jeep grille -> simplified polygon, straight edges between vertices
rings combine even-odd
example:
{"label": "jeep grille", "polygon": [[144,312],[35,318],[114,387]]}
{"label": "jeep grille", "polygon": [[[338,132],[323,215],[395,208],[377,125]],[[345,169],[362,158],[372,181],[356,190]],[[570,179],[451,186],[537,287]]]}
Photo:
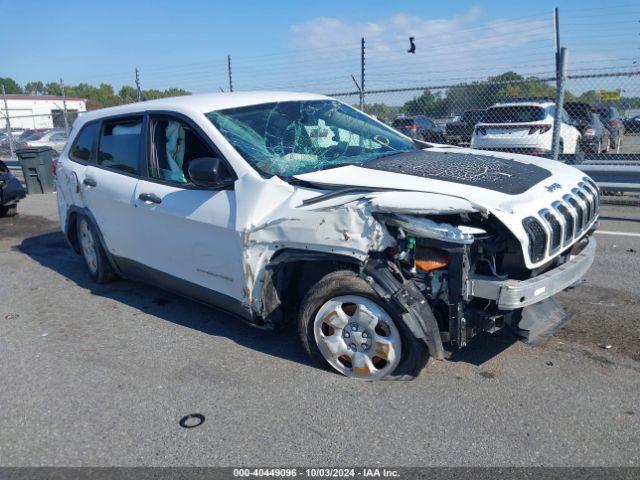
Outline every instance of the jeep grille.
{"label": "jeep grille", "polygon": [[537,216],[526,217],[523,221],[523,225],[528,236],[530,245],[529,250],[531,261],[537,263],[572,243],[590,228],[597,218],[599,206],[599,190],[595,183],[588,177],[584,177],[582,181],[559,201],[555,201],[550,208],[541,209]]}

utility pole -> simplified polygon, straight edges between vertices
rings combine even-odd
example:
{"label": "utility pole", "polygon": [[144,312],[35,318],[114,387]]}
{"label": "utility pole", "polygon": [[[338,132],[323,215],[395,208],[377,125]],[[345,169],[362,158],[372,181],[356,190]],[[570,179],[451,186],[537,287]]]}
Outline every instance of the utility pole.
{"label": "utility pole", "polygon": [[229,55],[228,54],[227,59],[228,74],[229,86],[229,91],[233,93],[232,73],[231,60],[231,56]]}
{"label": "utility pole", "polygon": [[558,8],[556,7],[553,12],[554,25],[555,47],[555,54],[556,74],[560,71],[560,32],[559,19]]}
{"label": "utility pole", "polygon": [[14,156],[14,146],[11,128],[9,113],[8,106],[5,89],[4,84],[2,84],[2,92],[4,103],[5,115],[6,123],[6,127],[9,141],[10,153],[11,158],[15,157]]}
{"label": "utility pole", "polygon": [[558,85],[556,95],[556,105],[554,119],[554,125],[552,137],[552,151],[553,159],[557,161],[560,148],[560,133],[562,117],[567,70],[567,49],[563,46],[560,50],[559,61],[559,66]]}
{"label": "utility pole", "polygon": [[136,93],[136,102],[140,102],[141,100],[141,94],[140,81],[139,72],[138,68],[135,68],[135,73]]}
{"label": "utility pole", "polygon": [[364,112],[365,104],[365,39],[363,36],[361,39],[361,70],[360,93],[360,110]]}
{"label": "utility pole", "polygon": [[69,131],[69,127],[67,115],[67,111],[66,98],[63,79],[60,79],[60,84],[62,97],[63,105],[63,115],[65,130],[65,132],[68,137]]}

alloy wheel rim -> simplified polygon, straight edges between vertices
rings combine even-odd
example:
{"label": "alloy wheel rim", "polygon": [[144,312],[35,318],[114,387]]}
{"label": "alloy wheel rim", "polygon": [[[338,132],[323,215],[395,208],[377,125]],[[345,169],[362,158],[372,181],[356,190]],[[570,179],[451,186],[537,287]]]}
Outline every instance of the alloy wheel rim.
{"label": "alloy wheel rim", "polygon": [[332,298],[325,302],[319,309],[314,319],[314,336],[318,347],[325,360],[336,370],[343,375],[364,380],[377,380],[394,371],[400,361],[402,344],[400,334],[390,315],[374,301],[366,297],[354,295],[347,295]]}
{"label": "alloy wheel rim", "polygon": [[80,242],[84,258],[88,266],[92,273],[96,273],[98,268],[97,261],[97,255],[95,247],[95,243],[93,235],[86,220],[82,219],[80,225]]}

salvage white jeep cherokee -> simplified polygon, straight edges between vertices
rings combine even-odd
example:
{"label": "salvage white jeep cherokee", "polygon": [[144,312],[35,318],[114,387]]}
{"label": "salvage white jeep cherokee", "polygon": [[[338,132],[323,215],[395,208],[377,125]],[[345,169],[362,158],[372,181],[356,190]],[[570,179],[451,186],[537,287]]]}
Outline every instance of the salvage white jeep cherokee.
{"label": "salvage white jeep cherokee", "polygon": [[77,119],[69,141],[57,164],[58,207],[62,228],[74,249],[83,256],[94,280],[101,283],[118,276],[146,281],[226,310],[256,326],[271,330],[297,319],[301,340],[311,357],[345,375],[369,380],[414,378],[424,366],[429,355],[440,360],[444,355],[443,343],[463,348],[474,334],[509,327],[532,343],[548,337],[570,317],[550,296],[580,280],[592,263],[596,243],[590,234],[597,223],[599,192],[593,181],[571,166],[536,157],[430,145],[414,141],[339,101],[313,94],[261,92],[197,95],[151,101],[90,112]]}

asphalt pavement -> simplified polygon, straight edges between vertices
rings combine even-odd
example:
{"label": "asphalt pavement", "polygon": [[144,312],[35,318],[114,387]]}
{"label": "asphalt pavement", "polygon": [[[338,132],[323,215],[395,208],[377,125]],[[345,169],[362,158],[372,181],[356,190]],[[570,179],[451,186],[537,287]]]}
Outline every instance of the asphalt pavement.
{"label": "asphalt pavement", "polygon": [[[562,303],[577,313],[571,325],[540,347],[529,347],[506,333],[476,338],[469,347],[445,361],[431,361],[416,381],[366,383],[350,380],[310,365],[295,332],[267,333],[247,327],[228,315],[151,287],[125,281],[100,286],[91,283],[82,260],[69,249],[58,229],[55,195],[32,195],[19,205],[20,216],[0,220],[0,429],[0,466],[211,466],[344,466],[423,466],[427,465],[538,466],[639,466],[640,457],[640,208],[625,206],[603,206],[601,232],[598,236],[598,256],[582,287],[558,295]],[[199,428],[180,428],[180,418],[194,412],[206,416]]]}

